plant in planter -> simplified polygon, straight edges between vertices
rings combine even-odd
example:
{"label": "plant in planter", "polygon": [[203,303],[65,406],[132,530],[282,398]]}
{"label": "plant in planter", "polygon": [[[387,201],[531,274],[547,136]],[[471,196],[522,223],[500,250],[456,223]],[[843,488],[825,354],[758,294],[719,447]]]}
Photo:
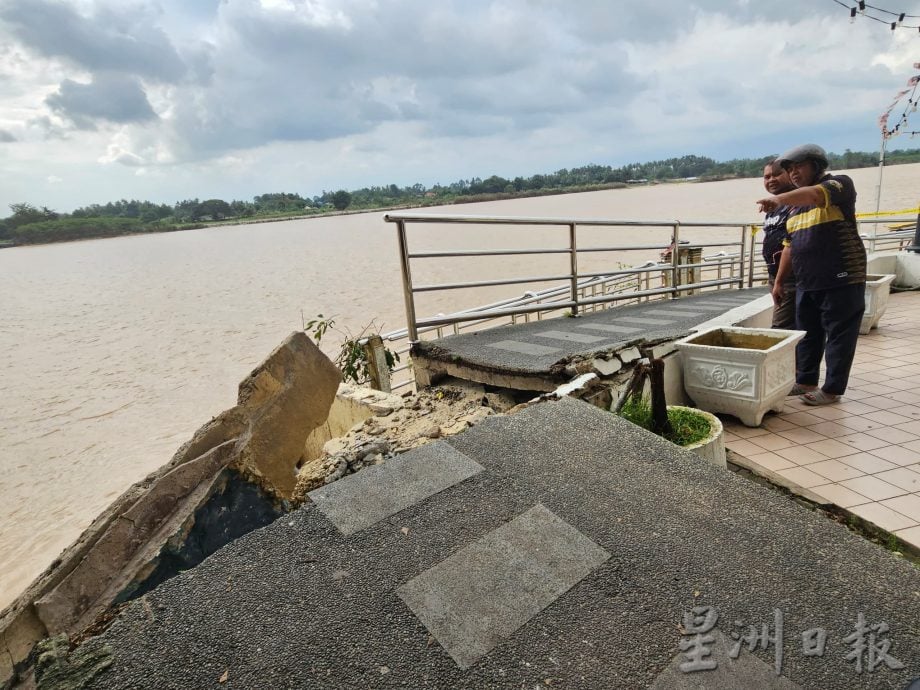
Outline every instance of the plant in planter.
{"label": "plant in planter", "polygon": [[[663,361],[645,358],[638,363],[628,386],[614,407],[614,411],[625,419],[695,453],[710,463],[725,468],[726,464],[722,424],[714,414],[693,408],[666,404],[663,383]],[[644,396],[643,391],[646,377],[651,381],[651,399]]]}

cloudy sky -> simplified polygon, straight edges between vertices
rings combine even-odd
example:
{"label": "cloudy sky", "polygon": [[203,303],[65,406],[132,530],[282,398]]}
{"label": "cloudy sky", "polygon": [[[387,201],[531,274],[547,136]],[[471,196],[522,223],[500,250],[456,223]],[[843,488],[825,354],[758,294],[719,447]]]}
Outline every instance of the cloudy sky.
{"label": "cloudy sky", "polygon": [[[912,63],[920,61],[920,31],[897,29],[861,17],[851,23],[847,9],[831,0],[494,0],[0,0],[0,217],[10,203],[24,201],[66,212],[82,205],[129,197],[169,203],[190,197],[244,199],[266,192],[288,191],[310,196],[326,190],[388,184],[441,183],[473,177],[528,175],[591,163],[618,165],[692,153],[721,158],[763,156],[810,139],[832,150],[878,150],[878,117],[914,72]],[[875,0],[874,6],[920,16],[920,0]],[[920,142],[899,136],[891,148],[920,148]]]}

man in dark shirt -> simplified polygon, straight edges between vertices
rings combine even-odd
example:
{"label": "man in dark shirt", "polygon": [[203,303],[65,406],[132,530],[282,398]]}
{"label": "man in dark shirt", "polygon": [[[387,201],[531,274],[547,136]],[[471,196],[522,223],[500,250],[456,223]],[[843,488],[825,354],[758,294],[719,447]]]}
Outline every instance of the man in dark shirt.
{"label": "man in dark shirt", "polygon": [[[787,170],[796,189],[757,201],[762,212],[771,212],[783,205],[795,206],[787,221],[787,229],[791,237],[783,251],[773,290],[774,300],[779,301],[784,293],[783,283],[790,269],[795,271],[797,289],[796,308],[797,327],[807,333],[797,346],[796,385],[790,394],[800,394],[803,402],[814,406],[836,402],[845,391],[856,348],[860,325],[865,306],[866,252],[858,233],[855,215],[856,190],[848,176],[825,174],[828,163],[825,151],[817,145],[807,144],[790,150],[778,158],[782,167]],[[825,355],[826,373],[824,386],[817,388],[821,360]]]}
{"label": "man in dark shirt", "polygon": [[[763,256],[768,270],[770,292],[772,292],[785,242],[790,240],[786,225],[787,218],[794,209],[790,206],[784,205],[768,213],[764,220]],[[794,329],[796,325],[795,310],[796,289],[794,273],[790,272],[784,282],[782,299],[775,302],[771,327],[779,329]],[[795,189],[787,171],[783,170],[778,161],[773,161],[764,167],[763,179],[766,190],[774,196]]]}

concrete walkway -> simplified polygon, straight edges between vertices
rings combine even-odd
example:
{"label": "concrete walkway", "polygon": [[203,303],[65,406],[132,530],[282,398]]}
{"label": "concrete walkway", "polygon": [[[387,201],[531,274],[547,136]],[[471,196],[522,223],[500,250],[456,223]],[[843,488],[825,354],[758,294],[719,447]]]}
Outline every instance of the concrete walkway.
{"label": "concrete walkway", "polygon": [[[570,378],[564,371],[564,364],[573,358],[601,351],[616,351],[641,341],[650,342],[673,340],[688,334],[703,323],[750,302],[768,293],[765,287],[740,290],[717,291],[670,301],[659,300],[583,314],[576,319],[556,318],[494,328],[417,343],[412,348],[413,365],[417,370],[427,368],[470,380],[532,390],[551,390]],[[499,377],[495,381],[484,373]]]}
{"label": "concrete walkway", "polygon": [[111,650],[113,664],[93,681],[93,688],[378,688],[564,687],[569,688],[903,688],[920,675],[920,570],[775,491],[700,462],[699,458],[584,402],[566,399],[532,406],[514,415],[493,418],[449,440],[434,443],[313,492],[314,503],[240,539],[128,607],[106,633],[84,645],[88,651]]}
{"label": "concrete walkway", "polygon": [[766,417],[760,428],[746,428],[732,417],[721,416],[726,430],[726,445],[735,455],[734,461],[812,500],[836,506],[888,532],[920,551],[920,391],[920,292],[893,293],[877,330],[860,337],[848,390],[841,403],[820,407],[809,407],[795,398],[787,398],[785,413]]}

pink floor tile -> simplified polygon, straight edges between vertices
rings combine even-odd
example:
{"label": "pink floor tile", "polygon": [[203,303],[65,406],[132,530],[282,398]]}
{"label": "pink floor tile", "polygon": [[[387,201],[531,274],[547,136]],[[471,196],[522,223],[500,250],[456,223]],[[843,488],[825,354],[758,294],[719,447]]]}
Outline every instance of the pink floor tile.
{"label": "pink floor tile", "polygon": [[859,451],[870,451],[882,448],[889,444],[885,441],[862,433],[858,433],[840,437],[837,440],[846,445]]}
{"label": "pink floor tile", "polygon": [[841,481],[840,484],[875,501],[879,501],[891,498],[908,493],[904,490],[881,480],[873,476],[867,476]]}
{"label": "pink floor tile", "polygon": [[911,391],[916,388],[916,384],[899,378],[893,378],[885,381],[885,385],[895,388],[899,391]]}
{"label": "pink floor tile", "polygon": [[909,441],[916,440],[918,437],[902,430],[889,427],[869,430],[864,433],[870,436],[881,439],[893,444],[903,443]]}
{"label": "pink floor tile", "polygon": [[749,461],[754,463],[773,472],[777,472],[784,469],[795,467],[793,463],[771,452],[755,454],[746,457]]}
{"label": "pink floor tile", "polygon": [[753,444],[767,451],[774,451],[779,449],[786,448],[796,445],[794,442],[776,434],[771,434],[754,437],[748,440]]}
{"label": "pink floor tile", "polygon": [[[809,410],[809,413],[824,420],[833,421],[844,417],[851,416],[853,413],[845,409],[840,408],[836,403],[831,405],[823,406],[813,406],[813,409]],[[875,410],[870,410],[870,412],[877,411]]]}
{"label": "pink floor tile", "polygon": [[896,428],[906,432],[920,435],[920,420],[911,420],[910,422],[902,423],[903,424],[891,425]]}
{"label": "pink floor tile", "polygon": [[858,453],[858,454],[842,457],[840,461],[857,469],[866,474],[873,474],[884,471],[896,469],[898,465],[870,453]]}
{"label": "pink floor tile", "polygon": [[874,455],[900,466],[912,466],[920,463],[920,451],[907,447],[903,445],[892,445],[869,451]]}
{"label": "pink floor tile", "polygon": [[793,446],[788,448],[778,449],[774,452],[784,458],[798,465],[805,465],[814,462],[820,462],[829,458],[820,452],[804,446]]}
{"label": "pink floor tile", "polygon": [[897,537],[911,544],[916,547],[920,548],[920,526],[916,526],[905,529],[896,531]]}
{"label": "pink floor tile", "polygon": [[866,419],[861,416],[852,416],[837,420],[837,423],[847,427],[851,429],[855,432],[864,432],[873,429],[885,428],[883,424]]}
{"label": "pink floor tile", "polygon": [[814,442],[806,445],[805,447],[816,451],[830,458],[837,458],[854,454],[862,450],[869,450],[867,449],[858,449],[834,439],[830,439]]}
{"label": "pink floor tile", "polygon": [[827,483],[827,480],[822,476],[802,467],[794,467],[777,471],[777,473],[801,487],[808,488]]}
{"label": "pink floor tile", "polygon": [[786,421],[774,416],[768,416],[764,418],[761,426],[773,432],[778,432],[798,428],[796,424]]}
{"label": "pink floor tile", "polygon": [[837,460],[832,459],[827,461],[818,462],[807,465],[808,469],[821,475],[834,482],[837,482],[861,476],[863,476],[862,472],[851,466]]}
{"label": "pink floor tile", "polygon": [[810,429],[802,428],[797,428],[779,432],[778,435],[788,439],[798,444],[805,444],[825,439],[825,436]]}
{"label": "pink floor tile", "polygon": [[882,529],[889,531],[911,527],[916,525],[916,521],[912,520],[905,516],[880,503],[874,502],[856,506],[850,509],[853,513],[871,522]]}
{"label": "pink floor tile", "polygon": [[810,490],[826,500],[842,508],[850,508],[853,506],[870,502],[868,498],[836,483],[832,483],[811,487]]}
{"label": "pink floor tile", "polygon": [[732,425],[727,428],[730,432],[739,437],[745,439],[770,433],[767,429],[763,429],[758,427],[747,427],[739,424],[737,425]]}
{"label": "pink floor tile", "polygon": [[904,405],[902,406],[894,407],[890,408],[890,411],[903,416],[916,420],[920,419],[920,406],[912,405]]}
{"label": "pink floor tile", "polygon": [[886,410],[879,410],[862,415],[862,418],[877,422],[886,426],[894,426],[903,423],[912,421],[910,418],[902,416]]}
{"label": "pink floor tile", "polygon": [[899,467],[901,468],[875,474],[874,476],[893,485],[912,493],[920,491],[920,473],[915,472],[906,467]]}
{"label": "pink floor tile", "polygon": [[889,410],[894,405],[898,403],[882,395],[867,394],[871,397],[867,397],[860,399],[860,402],[873,407],[877,410]]}
{"label": "pink floor tile", "polygon": [[895,392],[897,390],[883,384],[873,383],[860,385],[860,389],[866,392],[879,395]]}
{"label": "pink floor tile", "polygon": [[920,494],[915,493],[889,499],[882,502],[886,506],[904,515],[920,524]]}
{"label": "pink floor tile", "polygon": [[818,433],[831,439],[837,437],[853,434],[853,430],[836,422],[829,421],[807,427],[807,429]]}
{"label": "pink floor tile", "polygon": [[784,414],[780,416],[780,419],[802,426],[808,426],[826,421],[823,419],[814,415],[809,412],[802,411],[789,414]]}
{"label": "pink floor tile", "polygon": [[743,456],[747,457],[752,454],[756,454],[763,453],[765,449],[752,443],[748,440],[742,439],[725,444],[727,448]]}
{"label": "pink floor tile", "polygon": [[866,413],[877,411],[877,408],[867,405],[858,401],[852,400],[849,399],[849,392],[840,402],[834,405],[830,406],[831,408],[844,411],[851,415],[860,415]]}

